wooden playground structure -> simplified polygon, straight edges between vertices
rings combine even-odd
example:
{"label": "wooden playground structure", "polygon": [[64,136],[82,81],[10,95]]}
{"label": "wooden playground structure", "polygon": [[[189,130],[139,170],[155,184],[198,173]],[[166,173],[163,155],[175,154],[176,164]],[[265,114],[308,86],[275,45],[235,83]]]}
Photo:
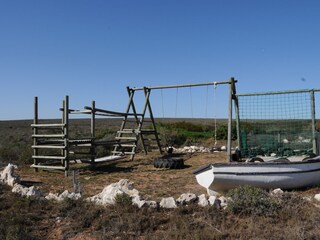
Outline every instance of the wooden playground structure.
{"label": "wooden playground structure", "polygon": [[[225,84],[229,84],[229,103],[228,130],[228,143],[227,150],[229,159],[231,159],[231,135],[232,113],[232,100],[236,93],[235,86],[236,80],[232,77],[229,81],[174,85],[164,86],[143,87],[133,88],[127,87],[127,90],[129,98],[128,105],[125,112],[118,112],[97,108],[95,101],[92,101],[91,106],[86,106],[80,110],[74,110],[69,107],[69,97],[65,96],[60,110],[62,114],[61,123],[42,123],[38,115],[38,98],[34,97],[34,120],[31,126],[33,130],[32,139],[33,137],[33,155],[32,157],[34,162],[31,166],[37,170],[44,169],[63,170],[66,174],[70,167],[70,161],[76,160],[93,164],[101,162],[117,160],[129,155],[131,160],[133,160],[137,150],[138,140],[142,145],[144,153],[147,154],[150,141],[153,141],[161,154],[163,153],[163,149],[161,145],[159,135],[157,131],[150,101],[150,95],[152,90],[173,88],[193,87]],[[122,123],[113,141],[105,141],[97,140],[95,134],[96,129],[95,122],[97,116],[108,117],[122,117]],[[91,122],[90,131],[90,136],[86,138],[71,138],[70,134],[69,119],[71,114],[83,114],[90,115]],[[99,158],[96,157],[96,148],[100,146],[113,146],[112,155]],[[137,112],[136,106],[134,102],[134,97],[136,92],[142,92],[144,95],[144,104],[141,112]],[[75,159],[75,153],[81,154],[81,159]],[[128,128],[129,123],[133,124],[135,127]],[[146,119],[150,125],[145,126]],[[145,118],[148,114],[148,119]]]}

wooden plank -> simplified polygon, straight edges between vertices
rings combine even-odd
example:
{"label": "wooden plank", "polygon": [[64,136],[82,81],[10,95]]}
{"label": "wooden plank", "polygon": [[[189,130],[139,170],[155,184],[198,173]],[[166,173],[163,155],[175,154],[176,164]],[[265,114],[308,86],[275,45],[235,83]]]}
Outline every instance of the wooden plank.
{"label": "wooden plank", "polygon": [[124,144],[118,143],[120,144],[115,144],[112,146],[125,147],[135,147],[138,145],[132,144]]}
{"label": "wooden plank", "polygon": [[32,137],[35,138],[63,138],[66,136],[63,134],[33,134]]}
{"label": "wooden plank", "polygon": [[48,169],[64,170],[65,170],[65,167],[61,166],[55,166],[41,165],[37,165],[33,164],[29,167],[37,168]]}
{"label": "wooden plank", "polygon": [[46,145],[33,145],[32,148],[35,149],[63,149],[66,147],[64,146],[60,146]]}
{"label": "wooden plank", "polygon": [[53,159],[58,160],[63,160],[66,158],[62,156],[41,156],[37,155],[39,156],[32,156],[33,159],[52,159],[55,160]]}
{"label": "wooden plank", "polygon": [[[99,113],[100,111],[100,113],[104,113],[112,115],[121,116],[141,116],[141,114],[135,113],[129,113],[119,112],[107,110],[96,108],[95,107],[94,111]],[[88,110],[91,110],[92,112],[92,108],[88,106],[83,107]]]}
{"label": "wooden plank", "polygon": [[64,124],[31,124],[31,127],[34,128],[52,128],[63,127],[66,125]]}
{"label": "wooden plank", "polygon": [[136,137],[115,137],[115,139],[120,140],[136,140]]}

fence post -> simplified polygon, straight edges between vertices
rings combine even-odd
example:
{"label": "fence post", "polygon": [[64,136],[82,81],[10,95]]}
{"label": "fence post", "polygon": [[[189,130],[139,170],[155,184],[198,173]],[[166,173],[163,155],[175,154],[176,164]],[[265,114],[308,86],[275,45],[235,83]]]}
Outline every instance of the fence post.
{"label": "fence post", "polygon": [[312,123],[312,137],[313,149],[313,153],[317,154],[317,147],[316,134],[316,130],[315,113],[315,103],[314,92],[312,89],[310,92],[311,103],[311,107]]}
{"label": "fence post", "polygon": [[229,90],[229,103],[228,110],[229,108],[228,121],[228,133],[227,140],[227,157],[229,162],[233,161],[232,160],[231,151],[232,133],[232,104],[234,84],[235,81],[233,77],[230,79]]}

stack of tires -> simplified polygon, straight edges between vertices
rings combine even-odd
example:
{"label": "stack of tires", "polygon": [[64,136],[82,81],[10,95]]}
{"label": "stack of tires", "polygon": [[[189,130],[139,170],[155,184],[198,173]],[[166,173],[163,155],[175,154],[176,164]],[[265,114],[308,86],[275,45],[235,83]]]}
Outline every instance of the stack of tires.
{"label": "stack of tires", "polygon": [[154,159],[154,167],[157,168],[177,169],[185,168],[184,167],[184,160],[182,158],[176,157],[165,158],[159,157]]}

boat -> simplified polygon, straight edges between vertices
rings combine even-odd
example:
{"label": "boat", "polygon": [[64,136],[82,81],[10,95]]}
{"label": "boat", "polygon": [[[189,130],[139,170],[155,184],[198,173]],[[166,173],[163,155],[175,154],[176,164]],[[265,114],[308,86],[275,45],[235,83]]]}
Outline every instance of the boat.
{"label": "boat", "polygon": [[216,195],[216,192],[223,192],[235,188],[239,186],[248,185],[266,189],[273,189],[280,188],[284,190],[304,188],[314,186],[320,184],[320,156],[310,158],[297,162],[291,162],[286,159],[278,159],[266,162],[243,162],[217,163],[209,164],[192,172],[195,174],[197,182],[202,186],[206,188],[209,195]]}

